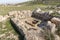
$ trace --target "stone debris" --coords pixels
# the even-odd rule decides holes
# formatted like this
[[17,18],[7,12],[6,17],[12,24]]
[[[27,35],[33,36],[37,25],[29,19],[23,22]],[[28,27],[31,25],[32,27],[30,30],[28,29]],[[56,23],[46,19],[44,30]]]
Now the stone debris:
[[2,22],[9,18],[9,16],[7,15],[4,16],[0,15],[0,22]]
[[56,11],[58,12],[59,15],[60,13],[60,11]]
[[50,12],[46,12],[40,11],[36,12],[36,9],[34,12],[33,10],[32,17],[34,17],[38,19],[46,20],[50,20],[53,16],[50,14],[53,12],[48,11]]
[[53,36],[55,37],[55,40],[60,40],[60,37],[57,35]]
[[[17,28],[16,29],[20,32],[23,37],[24,35],[24,40],[46,40],[45,37],[46,39],[45,35],[46,36],[48,37],[49,36],[51,35],[49,35],[46,33],[52,34],[53,34],[53,35],[55,39],[56,40],[60,40],[59,38],[60,38],[55,32],[56,32],[57,28],[56,28],[59,23],[60,26],[60,18],[56,17],[50,14],[54,13],[54,11],[53,10],[47,11],[49,12],[43,11],[39,8],[36,9],[34,11],[28,10],[12,11],[8,13],[8,14],[4,16],[0,15],[0,22],[2,22],[9,18],[10,18],[10,21],[12,25],[15,25],[13,26]],[[19,40],[18,39],[15,35],[10,32],[9,31],[9,36],[7,36],[7,38],[11,38],[10,39],[14,38],[15,40]],[[1,40],[3,40],[3,37],[2,39],[3,35],[5,38],[6,36],[4,35],[6,34],[2,34],[0,37],[2,38]],[[4,24],[2,28],[4,28],[1,30],[6,30],[8,29],[4,29],[5,27],[5,26]],[[59,13],[58,11],[57,13]],[[52,40],[52,39],[51,38],[51,40]],[[48,35],[48,36],[47,36],[47,35]]]
[[[47,35],[45,33],[48,33],[48,32],[54,35],[53,35],[55,39],[55,40],[57,39],[58,40],[57,38],[59,37],[60,38],[59,36],[56,38],[55,35],[58,35],[54,33],[56,32],[57,28],[56,28],[57,23],[60,24],[59,22],[60,22],[59,18],[57,18],[50,14],[54,13],[54,11],[45,12],[40,9],[40,8],[38,8],[32,12],[32,11],[28,10],[28,12],[26,10],[20,11],[18,12],[18,14],[15,15],[15,17],[11,18],[10,20],[12,24],[15,24],[15,26],[17,28],[17,30],[19,30],[19,32],[21,33],[22,36],[24,36],[24,40],[45,40],[45,36]],[[47,37],[48,37],[49,35],[47,34],[48,36]],[[29,14],[30,16],[28,16]],[[30,13],[32,13],[30,14]],[[16,15],[18,15],[16,16]],[[20,13],[20,14],[19,13]],[[52,40],[52,39],[51,39]],[[60,40],[60,39],[59,40]]]
[[60,24],[60,18],[53,17],[51,20],[51,22],[52,22],[57,25],[58,24]]
[[[12,11],[8,13],[8,14],[4,16],[0,15],[0,22],[2,22],[11,17],[18,17],[18,15],[20,19],[23,18],[27,18],[28,15],[28,17],[32,15],[29,15],[33,12],[29,10],[25,11],[27,10],[22,10],[24,11]],[[25,15],[27,16],[24,16]]]
[[3,35],[0,35],[0,38],[4,36],[5,36],[5,34],[1,34]]
[[8,40],[8,39],[12,40],[15,39],[13,40],[18,40],[17,36],[18,38],[18,35],[14,35],[13,33],[9,32],[7,33],[1,34],[0,36],[0,40]]

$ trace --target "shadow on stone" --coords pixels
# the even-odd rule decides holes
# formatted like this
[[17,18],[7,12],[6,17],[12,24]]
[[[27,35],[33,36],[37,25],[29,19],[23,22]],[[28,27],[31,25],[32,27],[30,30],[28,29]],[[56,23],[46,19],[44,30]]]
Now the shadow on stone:
[[12,26],[19,36],[18,35],[19,40],[24,40],[24,37],[21,33],[22,30],[18,28],[18,26],[14,24],[14,22],[10,20],[10,22]]

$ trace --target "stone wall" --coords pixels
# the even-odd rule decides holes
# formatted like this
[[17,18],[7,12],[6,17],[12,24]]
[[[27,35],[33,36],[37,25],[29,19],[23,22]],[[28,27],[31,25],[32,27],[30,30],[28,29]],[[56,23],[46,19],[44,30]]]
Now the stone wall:
[[[19,15],[16,14],[16,15],[14,15],[15,17],[11,18],[11,21],[13,21],[14,23],[11,23],[17,25],[17,27],[21,34],[24,36],[24,40],[47,40],[47,39],[50,39],[50,40],[60,40],[60,38],[59,35],[57,35],[55,32],[57,31],[56,29],[58,29],[59,26],[57,27],[58,23],[60,25],[60,18],[57,18],[55,16],[51,15],[52,14],[52,12],[44,12],[38,9],[37,9],[38,11],[35,10],[35,11],[34,11],[30,14],[30,16],[28,16],[30,12],[28,14],[27,13],[25,14],[24,12],[19,14]],[[33,21],[37,21],[38,20],[38,22],[35,24],[33,23]],[[51,34],[53,37],[51,37]],[[39,19],[42,18],[42,19]],[[40,21],[41,20],[41,22]],[[32,25],[34,25],[32,26]],[[20,29],[22,29],[20,30]],[[23,16],[23,17],[22,17]],[[51,16],[52,16],[52,17]],[[50,18],[51,17],[51,18]],[[56,27],[57,27],[57,28]],[[21,30],[22,30],[22,31]],[[21,32],[22,32],[22,33]],[[50,38],[49,38],[50,37]],[[51,39],[50,39],[51,38]]]
[[[59,26],[57,27],[58,24],[60,25],[60,18],[54,16],[56,16],[50,15],[54,13],[54,11],[51,12],[51,11],[45,12],[40,9],[39,8],[34,10],[34,11],[31,11],[32,10],[12,11],[8,13],[7,15],[4,16],[0,16],[0,22],[2,22],[7,19],[10,18],[10,21],[11,23],[14,26],[15,30],[17,30],[18,32],[21,33],[21,34],[24,38],[23,40],[47,40],[48,37],[51,37],[51,40],[53,40],[53,38],[51,37],[51,34],[53,34],[53,36],[55,40],[57,39],[57,40],[60,40],[60,37],[59,37],[60,36],[55,33],[56,32],[56,30]],[[58,14],[60,13],[57,10]],[[37,23],[36,21],[38,21]],[[57,28],[56,27],[57,27]],[[46,38],[47,37],[47,38]],[[46,38],[46,39],[45,38]],[[50,38],[49,39],[50,39]]]

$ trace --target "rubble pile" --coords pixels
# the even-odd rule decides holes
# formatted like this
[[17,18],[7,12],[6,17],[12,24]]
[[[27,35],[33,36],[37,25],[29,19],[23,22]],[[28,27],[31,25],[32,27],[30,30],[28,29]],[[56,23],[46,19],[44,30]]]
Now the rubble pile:
[[[2,22],[5,21],[7,19],[10,18],[10,21],[13,26],[16,27],[17,30],[19,31],[19,33],[21,33],[22,36],[24,36],[24,40],[48,40],[49,39],[49,40],[60,40],[60,36],[56,34],[56,31],[59,30],[60,27],[60,17],[55,17],[55,16],[53,16],[52,14],[57,14],[60,15],[60,11],[53,11],[53,10],[47,12],[46,11],[43,11],[40,8],[35,9],[34,11],[31,11],[31,10],[20,10],[20,11],[12,11],[8,13],[7,15],[4,16],[0,15],[0,22]],[[9,39],[10,38],[11,39],[11,38],[14,38],[15,39],[16,38],[16,40],[19,40],[16,38],[16,36],[14,36],[14,34],[12,34],[9,36],[7,38]],[[0,38],[3,37],[1,40],[3,40],[3,38],[5,38],[6,34],[2,34],[2,35],[0,35]],[[5,25],[2,26],[3,29],[2,30],[8,30],[3,28],[5,28]],[[51,35],[53,36],[51,37]],[[56,12],[56,13],[55,12]],[[4,37],[3,37],[4,36]],[[14,37],[13,36],[14,36]]]
[[18,38],[18,35],[14,35],[11,31],[9,32],[7,34],[7,32],[3,34],[0,34],[0,40],[18,40],[17,36]]
[[[2,22],[9,18],[14,17],[18,17],[18,15],[21,15],[21,18],[26,18],[28,16],[28,17],[31,16],[31,11],[29,10],[25,10],[21,11],[12,11],[7,13],[9,14],[5,15],[0,15],[0,22]],[[27,14],[26,15],[26,13],[27,13]],[[28,13],[29,13],[30,14],[28,14]],[[24,16],[25,15],[27,16]]]
[[0,22],[2,22],[9,18],[9,16],[7,15],[4,16],[0,15]]
[[[26,11],[24,10],[24,11],[14,11],[14,12],[12,12],[12,14],[11,14],[11,12],[9,12],[9,16],[12,16],[12,18],[10,19],[11,23],[14,25],[14,27],[16,27],[16,28],[21,33],[22,36],[24,36],[24,40],[48,40],[48,39],[53,40],[53,38],[50,39],[49,37],[52,37],[50,35],[53,34],[54,40],[60,40],[60,37],[59,37],[60,36],[55,33],[57,31],[57,28],[56,28],[58,24],[60,25],[60,18],[55,17],[55,16],[51,15],[53,13],[53,11],[46,12],[42,11],[40,8],[36,9],[34,11],[30,11],[30,10]],[[13,15],[13,16],[12,15]],[[48,34],[47,34],[48,33]],[[46,37],[47,37],[47,38]]]

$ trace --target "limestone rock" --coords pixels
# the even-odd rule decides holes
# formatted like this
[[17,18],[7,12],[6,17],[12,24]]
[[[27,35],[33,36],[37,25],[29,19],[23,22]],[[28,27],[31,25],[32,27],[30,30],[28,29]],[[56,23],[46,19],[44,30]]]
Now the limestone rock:
[[[18,27],[17,28],[21,34],[23,37],[24,35],[24,40],[45,40],[44,37],[44,33],[43,36],[41,31],[44,31],[38,27],[36,27],[36,28],[30,25],[25,23],[24,21],[29,20],[27,19],[18,20],[13,18],[11,19],[11,23],[17,25],[14,27]],[[31,19],[30,18],[30,20],[31,20]],[[18,21],[18,22],[17,23],[17,21]]]
[[53,33],[55,33],[56,29],[56,27],[55,29],[56,25],[50,21],[42,21],[38,26],[43,29],[45,30],[49,30]]
[[[60,24],[60,19],[52,16],[51,13],[53,13],[53,11],[47,12],[42,11],[40,10],[42,9],[38,8],[33,11],[33,12],[29,10],[27,12],[26,10],[20,11],[16,11],[12,12],[13,14],[12,15],[16,16],[10,19],[11,24],[15,27],[13,28],[17,27],[16,28],[21,34],[24,38],[24,40],[45,40],[45,36],[50,37],[50,34],[53,34],[55,36],[54,34],[55,34],[56,29],[56,25],[59,24]],[[38,20],[38,22],[36,23],[32,23],[36,21],[33,20]],[[56,38],[56,36],[55,38],[57,40],[60,38],[57,37],[57,39]],[[41,23],[40,21],[41,19]],[[49,34],[47,34],[48,32]],[[31,14],[30,15],[30,13],[31,13]]]
[[37,30],[39,29],[35,30],[31,30],[27,32],[25,36],[25,40],[46,40],[44,38],[44,34],[42,34],[41,30]]
[[[39,19],[46,20],[50,20],[53,16],[50,15],[49,12],[43,12],[38,9],[37,8],[34,12],[33,10],[32,17]],[[38,11],[37,12],[37,10],[38,10]]]
[[42,11],[40,8],[37,8],[32,12],[37,13],[38,13]]
[[58,35],[54,35],[55,39],[56,40],[60,40],[60,37]]
[[56,11],[58,12],[59,15],[60,13],[60,11]]
[[0,15],[0,23],[2,21],[3,17],[4,16]]
[[51,20],[51,22],[52,22],[56,24],[60,24],[60,18],[53,17]]
[[0,15],[0,22],[4,21],[10,17],[7,15],[4,16]]
[[47,26],[51,28],[51,33],[54,34],[56,30],[56,25],[50,21],[48,21]]
[[54,11],[52,10],[50,10],[49,13],[50,14],[54,13]]

